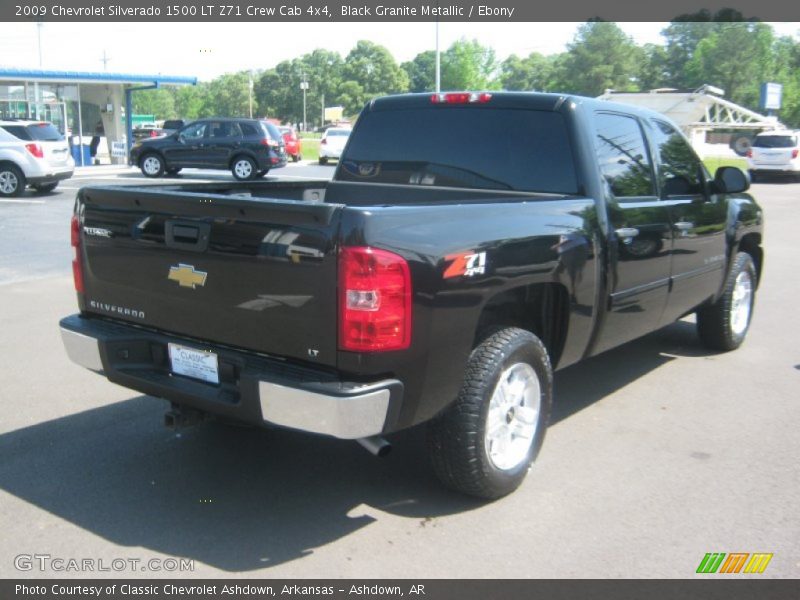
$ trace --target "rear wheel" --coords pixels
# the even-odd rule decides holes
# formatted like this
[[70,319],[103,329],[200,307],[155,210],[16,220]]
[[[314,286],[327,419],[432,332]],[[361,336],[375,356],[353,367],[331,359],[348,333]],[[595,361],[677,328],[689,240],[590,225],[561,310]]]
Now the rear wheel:
[[25,189],[26,183],[24,174],[14,164],[4,164],[0,166],[0,196],[5,197],[15,197],[21,195]]
[[146,177],[155,178],[162,176],[164,173],[165,168],[163,160],[158,154],[151,153],[144,156],[141,160],[140,166],[142,172]]
[[35,184],[32,186],[37,193],[47,193],[51,192],[56,189],[60,182],[52,182],[45,184]]
[[251,158],[245,156],[241,156],[234,159],[231,170],[234,177],[240,181],[252,180],[257,174],[257,166]]
[[319,157],[319,164],[322,165],[326,165],[328,161],[327,157]]
[[529,331],[516,328],[505,328],[495,332],[475,348],[470,356],[461,390],[456,401],[428,425],[428,447],[435,472],[446,486],[466,494],[487,499],[495,499],[514,491],[522,482],[542,445],[552,403],[552,370],[547,352],[541,341]]
[[295,162],[299,162],[302,158],[303,157],[299,154],[294,154],[296,155],[292,155],[292,161]]
[[752,256],[740,251],[735,257],[726,281],[722,296],[714,303],[697,310],[697,326],[699,337],[704,345],[714,350],[729,351],[738,348],[744,341],[751,321],[755,297],[757,275]]

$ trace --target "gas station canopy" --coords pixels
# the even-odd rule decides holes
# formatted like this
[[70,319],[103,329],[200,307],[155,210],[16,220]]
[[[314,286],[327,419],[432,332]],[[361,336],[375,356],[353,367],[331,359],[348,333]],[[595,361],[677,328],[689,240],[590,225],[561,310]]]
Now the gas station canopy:
[[[197,77],[101,72],[81,72],[4,68],[0,68],[0,119],[16,118],[51,121],[63,133],[83,146],[83,138],[95,136],[101,130],[106,140],[112,162],[126,163],[125,152],[113,151],[123,148],[127,151],[132,143],[132,93],[138,90],[154,89],[166,86],[197,85]],[[79,163],[83,163],[83,153]]]

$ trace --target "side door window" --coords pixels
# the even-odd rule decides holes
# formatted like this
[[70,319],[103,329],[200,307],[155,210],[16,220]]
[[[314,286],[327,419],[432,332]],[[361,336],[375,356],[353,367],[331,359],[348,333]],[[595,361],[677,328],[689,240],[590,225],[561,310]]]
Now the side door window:
[[207,125],[206,123],[196,123],[184,128],[179,135],[180,139],[188,143],[194,143],[202,141],[203,137],[204,137]]
[[653,171],[651,162],[639,123],[633,117],[609,113],[599,113],[596,117],[596,146],[601,172],[616,199],[655,197],[656,193],[653,178]]
[[659,184],[662,199],[700,196],[705,194],[705,185],[706,173],[704,167],[692,148],[680,133],[667,123],[657,119],[653,119],[653,140],[657,147],[659,155]]

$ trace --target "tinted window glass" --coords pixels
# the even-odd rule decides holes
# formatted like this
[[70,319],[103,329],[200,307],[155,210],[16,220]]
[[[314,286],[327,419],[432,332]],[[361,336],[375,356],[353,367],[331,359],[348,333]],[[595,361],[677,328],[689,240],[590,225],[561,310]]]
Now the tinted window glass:
[[565,122],[560,114],[547,111],[498,109],[482,107],[437,107],[367,112],[360,117],[356,133],[349,142],[337,176],[340,180],[486,189],[494,189],[573,194],[577,192],[576,174]]
[[797,138],[793,136],[780,136],[775,135],[771,136],[757,136],[753,143],[753,147],[766,148],[794,148],[797,144]]
[[244,136],[255,136],[259,135],[259,133],[254,125],[250,123],[243,122],[239,125]]
[[272,123],[262,123],[267,131],[269,136],[274,140],[282,143],[283,139],[281,134],[277,127],[271,124]]
[[685,195],[698,195],[703,193],[705,176],[702,164],[688,143],[679,132],[667,123],[654,120],[654,140],[658,146],[660,161],[659,177],[663,197],[669,197]]
[[596,116],[596,148],[602,174],[608,182],[614,195],[619,198],[650,196],[655,195],[651,165],[641,129],[636,120],[626,116],[599,112]]
[[214,138],[222,138],[241,137],[242,133],[240,126],[235,122],[224,122],[213,122],[209,123],[209,137]]
[[6,125],[2,128],[6,130],[6,131],[20,140],[29,141],[32,139],[30,135],[24,126],[20,125]]
[[31,137],[31,139],[41,141],[60,141],[65,139],[55,126],[50,123],[38,123],[36,124],[28,125],[26,128]]
[[205,134],[207,123],[197,123],[186,127],[186,128],[181,131],[180,136],[182,139],[191,140],[197,140],[203,137]]

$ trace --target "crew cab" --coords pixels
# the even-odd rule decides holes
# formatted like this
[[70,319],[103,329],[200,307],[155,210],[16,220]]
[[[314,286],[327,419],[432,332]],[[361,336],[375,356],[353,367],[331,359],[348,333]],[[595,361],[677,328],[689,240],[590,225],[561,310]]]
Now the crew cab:
[[69,358],[118,384],[171,402],[168,423],[181,424],[209,414],[265,427],[278,426],[360,442],[377,455],[387,452],[389,434],[426,422],[432,467],[448,487],[481,498],[498,498],[519,486],[542,446],[553,400],[553,372],[696,313],[700,342],[716,350],[732,350],[745,341],[762,267],[762,210],[747,192],[749,181],[742,170],[722,166],[712,178],[676,126],[662,115],[617,104],[558,94],[466,93],[393,95],[371,101],[360,114],[331,181],[297,180],[135,187],[86,187],[79,191],[72,220],[73,269],[79,312],[60,321],[61,332]]

